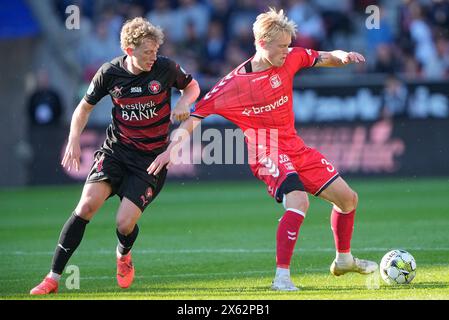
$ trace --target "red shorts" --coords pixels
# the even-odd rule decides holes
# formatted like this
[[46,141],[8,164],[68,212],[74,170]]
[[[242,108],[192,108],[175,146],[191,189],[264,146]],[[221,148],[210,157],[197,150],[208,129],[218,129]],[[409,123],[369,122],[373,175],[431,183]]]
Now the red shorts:
[[300,152],[293,156],[289,156],[281,151],[277,155],[265,155],[255,164],[249,166],[256,177],[264,182],[267,186],[269,194],[279,202],[282,202],[283,194],[280,194],[281,188],[286,179],[293,180],[288,177],[296,174],[299,178],[299,186],[290,187],[290,189],[305,191],[316,196],[317,196],[331,183],[340,175],[335,168],[321,153],[314,149],[309,147],[304,147]]

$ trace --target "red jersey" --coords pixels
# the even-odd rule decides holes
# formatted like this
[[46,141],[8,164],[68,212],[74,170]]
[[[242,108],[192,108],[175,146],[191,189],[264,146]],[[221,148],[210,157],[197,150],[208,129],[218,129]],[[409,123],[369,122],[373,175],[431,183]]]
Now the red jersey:
[[303,140],[296,133],[292,97],[294,76],[300,69],[313,66],[318,55],[317,51],[298,47],[290,48],[285,63],[280,67],[273,67],[259,72],[243,73],[238,72],[249,60],[243,63],[222,79],[198,102],[192,115],[200,118],[204,118],[212,114],[218,114],[239,126],[245,134],[246,141],[255,145],[263,144],[265,147],[273,145],[275,137],[278,148],[288,154],[292,154],[300,150],[304,145]]

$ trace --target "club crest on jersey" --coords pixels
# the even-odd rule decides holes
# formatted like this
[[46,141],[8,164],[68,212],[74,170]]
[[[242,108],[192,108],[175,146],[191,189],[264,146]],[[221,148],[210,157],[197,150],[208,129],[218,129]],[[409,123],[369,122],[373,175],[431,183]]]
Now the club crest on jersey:
[[280,78],[278,74],[276,74],[271,77],[270,78],[270,83],[273,89],[278,88],[282,83]]
[[160,82],[155,80],[153,80],[148,84],[148,88],[151,93],[154,94],[158,94],[161,90],[162,87]]

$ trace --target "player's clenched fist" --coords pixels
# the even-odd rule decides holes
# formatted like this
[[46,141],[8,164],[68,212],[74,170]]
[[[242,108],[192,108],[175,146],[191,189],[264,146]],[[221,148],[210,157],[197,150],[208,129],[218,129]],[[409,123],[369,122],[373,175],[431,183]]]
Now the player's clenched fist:
[[189,105],[186,104],[182,104],[178,103],[172,111],[171,114],[170,119],[172,123],[176,121],[184,121],[189,118],[190,114],[190,109]]

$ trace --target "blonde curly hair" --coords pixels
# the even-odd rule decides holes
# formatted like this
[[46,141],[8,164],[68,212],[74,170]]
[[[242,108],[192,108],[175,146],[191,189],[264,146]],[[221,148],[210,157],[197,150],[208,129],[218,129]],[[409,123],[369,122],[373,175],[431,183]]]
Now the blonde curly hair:
[[163,44],[164,36],[162,30],[159,26],[155,26],[150,23],[147,19],[141,17],[137,17],[133,19],[126,21],[121,30],[120,38],[120,42],[122,50],[125,51],[126,48],[130,48],[134,49],[142,44],[143,39],[149,39],[154,41],[159,45]]
[[256,20],[253,25],[253,30],[255,41],[255,46],[261,40],[268,42],[270,42],[276,38],[280,32],[284,32],[289,34],[293,37],[296,37],[297,26],[294,22],[288,19],[285,15],[282,9],[278,12],[273,8],[270,7],[268,11],[257,16]]

